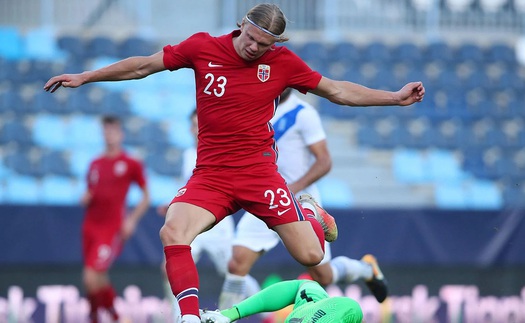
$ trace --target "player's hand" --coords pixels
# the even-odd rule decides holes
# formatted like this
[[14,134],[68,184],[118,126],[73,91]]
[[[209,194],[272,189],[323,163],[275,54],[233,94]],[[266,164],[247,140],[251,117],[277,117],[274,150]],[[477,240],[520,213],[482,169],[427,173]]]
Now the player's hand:
[[425,93],[425,89],[422,82],[412,82],[407,84],[400,90],[396,93],[398,97],[398,105],[403,106],[411,105],[411,104],[422,101]]
[[131,217],[127,217],[125,220],[121,229],[121,236],[124,241],[128,240],[133,234],[135,232],[137,224],[137,221],[135,220]]
[[299,186],[296,182],[288,184],[288,187],[291,192],[295,194],[297,194],[300,190],[304,189],[300,187]]
[[44,90],[52,93],[56,91],[60,87],[66,87],[75,88],[81,86],[84,82],[83,77],[79,74],[64,74],[55,76],[48,80],[44,86]]

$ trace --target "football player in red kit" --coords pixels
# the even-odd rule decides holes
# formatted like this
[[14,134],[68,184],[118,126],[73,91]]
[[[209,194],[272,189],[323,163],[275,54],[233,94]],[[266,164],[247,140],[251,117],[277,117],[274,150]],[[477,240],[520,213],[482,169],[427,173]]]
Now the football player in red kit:
[[[124,136],[119,119],[111,116],[105,116],[102,120],[104,138],[106,147],[104,153],[91,162],[87,175],[87,190],[83,196],[81,202],[86,208],[82,229],[82,237],[84,264],[83,281],[90,306],[90,322],[98,322],[98,308],[108,310],[114,321],[119,318],[113,304],[116,293],[109,280],[108,271],[113,262],[122,249],[122,244],[133,234],[140,219],[145,213],[149,205],[149,197],[143,168],[140,162],[127,155],[122,149],[122,144]],[[130,214],[125,215],[125,203],[127,193],[132,182],[136,184],[142,189],[142,199]]]
[[195,72],[197,110],[199,122],[199,134],[196,168],[188,184],[179,190],[168,209],[160,235],[167,261],[166,268],[172,291],[178,299],[182,314],[182,323],[200,323],[198,297],[199,277],[190,252],[190,244],[196,236],[227,216],[242,208],[260,218],[271,228],[277,232],[291,255],[302,265],[311,266],[318,264],[323,258],[324,239],[333,241],[338,232],[332,218],[308,198],[300,205],[276,169],[277,150],[270,121],[277,106],[279,96],[287,86],[304,93],[309,92],[341,105],[356,106],[404,106],[422,101],[425,90],[422,82],[410,82],[395,92],[372,89],[351,82],[332,80],[309,68],[305,62],[284,46],[275,46],[276,42],[282,43],[288,40],[284,35],[287,19],[276,4],[258,4],[245,15],[236,31],[215,38],[207,33],[197,33],[178,44],[165,46],[162,51],[146,57],[131,57],[102,68],[77,74],[65,74],[52,77],[44,86],[44,90],[54,92],[61,86],[74,87],[93,82],[139,79],[160,71],[190,68]]

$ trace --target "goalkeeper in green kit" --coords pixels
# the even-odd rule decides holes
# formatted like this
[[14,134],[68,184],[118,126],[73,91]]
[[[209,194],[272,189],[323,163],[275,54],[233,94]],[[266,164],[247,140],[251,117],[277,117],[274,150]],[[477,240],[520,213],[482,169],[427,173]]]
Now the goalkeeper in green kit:
[[360,305],[355,301],[347,297],[330,297],[322,287],[317,282],[308,280],[290,280],[273,284],[248,298],[231,308],[220,311],[201,311],[201,322],[206,323],[228,323],[259,313],[276,311],[294,303],[293,311],[286,317],[285,323],[357,323],[362,322],[363,314]]

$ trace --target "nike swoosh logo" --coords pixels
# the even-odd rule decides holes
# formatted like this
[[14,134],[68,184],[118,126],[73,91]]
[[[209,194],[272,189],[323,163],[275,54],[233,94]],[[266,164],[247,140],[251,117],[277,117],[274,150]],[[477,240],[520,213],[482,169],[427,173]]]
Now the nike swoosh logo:
[[280,217],[282,215],[291,209],[289,207],[288,209],[281,211],[279,211],[277,212]]
[[222,67],[223,65],[218,64],[214,64],[210,61],[208,64],[208,66],[213,68],[214,67]]

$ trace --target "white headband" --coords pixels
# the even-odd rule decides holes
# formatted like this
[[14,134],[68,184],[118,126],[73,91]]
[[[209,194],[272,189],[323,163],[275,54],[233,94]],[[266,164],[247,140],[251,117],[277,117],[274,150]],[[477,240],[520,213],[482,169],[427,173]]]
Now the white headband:
[[257,28],[266,33],[278,39],[282,38],[281,37],[281,35],[279,35],[275,34],[264,28],[260,26],[255,23],[246,15],[245,18],[247,21]]

